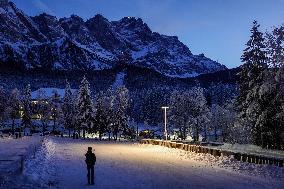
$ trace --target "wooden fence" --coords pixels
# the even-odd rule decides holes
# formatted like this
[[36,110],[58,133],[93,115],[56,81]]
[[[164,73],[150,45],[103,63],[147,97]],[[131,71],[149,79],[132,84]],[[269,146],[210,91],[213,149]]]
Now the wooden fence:
[[216,157],[221,156],[229,156],[227,157],[233,156],[236,160],[244,162],[259,164],[266,164],[275,165],[280,167],[284,167],[283,166],[284,159],[277,158],[273,157],[268,157],[259,155],[242,153],[234,152],[227,150],[214,149],[209,147],[210,146],[204,146],[188,144],[176,142],[160,140],[148,139],[144,139],[139,142],[142,144],[147,144],[164,146],[170,148],[174,148],[192,152],[210,154]]

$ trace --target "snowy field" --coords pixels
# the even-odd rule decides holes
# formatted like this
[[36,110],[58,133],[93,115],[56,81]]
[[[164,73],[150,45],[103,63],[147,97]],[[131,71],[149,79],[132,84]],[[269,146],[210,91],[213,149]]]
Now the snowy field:
[[[280,189],[284,188],[284,169],[278,167],[267,165],[257,165],[245,163],[241,163],[229,158],[216,158],[207,154],[197,154],[175,149],[171,149],[159,146],[145,145],[126,143],[102,142],[91,140],[77,140],[62,138],[50,137],[45,139],[41,148],[36,154],[35,158],[31,158],[25,163],[24,176],[32,182],[36,182],[39,186],[24,185],[28,188],[64,188],[68,189],[87,188],[109,189],[113,188],[126,189],[130,188],[141,189],[161,188],[165,189],[182,188],[193,189],[208,188],[212,189],[219,188],[241,188],[256,189],[263,188]],[[84,160],[84,155],[88,146],[94,147],[97,158],[97,163],[95,169],[95,186],[87,186],[86,171]],[[18,186],[20,189],[20,182]]]

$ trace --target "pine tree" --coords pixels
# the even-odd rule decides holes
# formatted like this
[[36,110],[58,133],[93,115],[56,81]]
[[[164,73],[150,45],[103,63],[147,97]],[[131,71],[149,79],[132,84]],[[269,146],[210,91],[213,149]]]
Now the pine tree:
[[258,21],[254,21],[253,26],[251,30],[251,35],[249,40],[246,44],[247,47],[245,49],[241,58],[243,64],[241,67],[241,72],[237,75],[239,75],[239,79],[238,84],[239,84],[240,94],[237,100],[237,102],[242,112],[244,112],[247,107],[247,102],[246,104],[248,94],[252,88],[260,82],[261,82],[262,76],[262,72],[267,68],[266,59],[267,61],[266,54],[266,47],[264,43],[263,33],[258,30],[258,29],[260,25],[256,22]]
[[247,134],[252,136],[253,143],[260,145],[263,140],[261,133],[261,129],[255,125],[259,112],[259,105],[257,93],[259,85],[263,82],[264,78],[264,72],[267,68],[267,62],[265,40],[263,37],[263,33],[259,31],[259,24],[254,20],[253,25],[251,32],[250,40],[246,43],[246,47],[242,56],[241,59],[244,64],[241,67],[241,71],[239,74],[239,79],[238,83],[240,92],[236,102],[237,108],[239,112],[239,118],[240,122],[247,124],[252,126],[251,131]]
[[156,88],[154,89],[149,89],[145,90],[145,92],[142,97],[143,102],[142,103],[141,108],[139,112],[142,120],[144,120],[153,125],[154,124],[161,122],[162,119],[163,121],[163,114],[161,114],[161,107],[165,104],[167,104],[166,99],[165,101],[167,93],[161,88]]
[[77,101],[76,110],[77,108],[77,122],[79,129],[82,129],[83,131],[83,137],[85,140],[85,134],[86,130],[90,131],[91,130],[93,126],[94,116],[94,110],[89,83],[86,78],[85,76],[81,82],[81,83],[78,94]]
[[189,132],[189,128],[193,123],[194,118],[193,117],[191,110],[193,109],[193,102],[191,96],[191,91],[179,91],[175,90],[172,94],[170,98],[170,114],[169,116],[171,124],[176,128],[179,129],[179,137],[183,140],[185,139],[188,132]]
[[51,114],[51,107],[45,94],[44,91],[40,90],[39,89],[37,96],[36,112],[38,113],[38,119],[41,121],[42,125],[42,134],[45,135],[45,131],[47,130],[47,127],[49,123],[52,112]]
[[263,146],[261,147],[274,148],[281,149],[281,144],[283,146],[283,140],[281,136],[284,132],[284,126],[283,128],[284,123],[283,119],[284,97],[283,98],[284,91],[284,68],[283,66],[279,68],[268,69],[270,70],[265,71],[265,79],[263,83],[259,87],[257,92],[259,108],[258,109],[258,115],[257,119],[255,123],[255,128],[260,128],[261,139],[261,143],[257,144]]
[[5,90],[1,85],[0,88],[0,121],[2,125],[3,122],[6,118],[5,109],[6,111],[7,103],[7,98],[8,100],[7,94]]
[[12,120],[12,133],[14,136],[15,132],[15,119],[19,118],[20,116],[21,102],[20,98],[20,94],[18,90],[19,89],[15,89],[11,92],[8,102],[9,106],[8,108],[8,112],[9,116]]
[[124,134],[127,132],[128,128],[128,119],[127,110],[129,103],[129,92],[127,88],[123,86],[117,89],[116,92],[114,109],[115,107],[114,114],[114,124],[113,122],[114,127],[113,132],[115,141],[116,140],[117,140],[119,130],[120,132],[121,130]]
[[192,98],[194,98],[195,102],[193,110],[193,117],[197,118],[196,119],[196,121],[194,125],[195,129],[195,137],[194,137],[197,142],[199,139],[199,132],[202,131],[203,131],[204,135],[204,141],[207,141],[208,124],[210,120],[211,116],[211,113],[207,105],[207,101],[204,95],[204,89],[200,87],[194,87],[193,90]]
[[94,130],[99,133],[99,139],[101,140],[103,135],[107,130],[106,113],[106,109],[105,111],[103,100],[104,102],[104,96],[103,92],[101,92],[97,95],[96,102],[96,111],[94,123]]
[[203,130],[206,140],[207,132],[207,124],[209,120],[210,116],[210,112],[205,98],[203,89],[199,87],[194,87],[189,90],[183,91],[174,91],[170,98],[170,120],[174,127],[179,129],[180,135],[179,137],[184,140],[189,132],[192,132],[194,136],[194,140],[198,142],[200,132]]
[[22,121],[22,125],[24,128],[31,127],[31,93],[30,84],[29,84],[25,87],[22,101],[23,110]]
[[284,65],[284,26],[282,26],[277,28],[277,27],[273,29],[272,33],[266,33],[267,42],[266,43],[268,55],[269,63],[270,67],[275,68],[279,68]]
[[55,132],[56,122],[59,122],[59,120],[62,116],[61,101],[60,96],[56,90],[55,90],[51,92],[53,93],[53,94],[50,100],[49,100],[51,111],[51,115],[53,122],[53,127],[52,131],[53,133]]
[[114,115],[114,102],[115,98],[113,93],[115,92],[111,89],[108,89],[106,93],[104,95],[104,102],[103,100],[105,114],[106,128],[106,132],[108,132],[108,137],[110,141],[110,136],[113,130]]
[[62,109],[63,113],[64,125],[65,129],[68,129],[69,135],[70,138],[71,136],[71,129],[75,129],[74,128],[73,120],[75,116],[75,111],[74,100],[72,94],[71,88],[69,83],[67,82],[65,89],[65,93],[63,101]]
[[[229,102],[222,106],[220,106],[217,104],[212,104],[211,109],[212,116],[211,121],[211,128],[213,129],[215,138],[215,141],[217,141],[219,134],[217,133],[220,133],[222,137],[223,142],[227,142],[232,141],[232,137],[236,137],[231,133],[231,129],[234,125],[235,115],[233,104],[234,105],[233,101],[231,102]],[[240,136],[236,136],[237,137],[239,137]]]
[[[266,64],[267,57],[266,56],[266,51],[265,40],[263,36],[263,33],[259,31],[259,25],[256,20],[255,22],[254,20],[252,29],[249,31],[251,31],[251,35],[249,40],[246,44],[247,47],[245,49],[241,58],[242,62],[244,62],[244,64],[246,64],[253,70],[249,70],[253,73],[252,74],[259,74],[259,70],[260,72],[261,68],[265,68],[267,67]],[[252,75],[253,78],[254,75]]]

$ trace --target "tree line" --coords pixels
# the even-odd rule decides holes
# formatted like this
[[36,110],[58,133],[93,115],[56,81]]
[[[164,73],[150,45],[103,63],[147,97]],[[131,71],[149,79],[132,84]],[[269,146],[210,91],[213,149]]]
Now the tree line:
[[65,93],[63,98],[61,98],[57,91],[53,91],[52,97],[47,97],[43,92],[39,90],[36,99],[32,99],[30,85],[26,86],[21,95],[18,89],[13,89],[9,95],[3,88],[0,88],[0,108],[1,112],[0,117],[2,123],[8,119],[12,120],[11,129],[13,136],[15,133],[15,120],[21,120],[20,130],[20,134],[23,128],[33,128],[32,119],[36,119],[40,121],[42,128],[42,134],[46,131],[51,120],[53,123],[52,132],[56,132],[58,126],[63,125],[65,130],[67,128],[69,137],[75,133],[82,134],[82,138],[86,138],[86,132],[91,133],[98,133],[100,140],[105,133],[109,133],[109,139],[112,133],[115,141],[118,137],[118,133],[121,133],[130,137],[134,136],[135,131],[130,129],[128,122],[128,117],[127,113],[128,109],[129,99],[128,89],[123,86],[120,87],[115,90],[111,89],[99,92],[94,100],[90,89],[90,85],[87,79],[84,77],[77,93],[73,93],[69,83],[66,84]]
[[264,148],[283,149],[284,139],[284,26],[276,27],[270,32],[262,33],[259,29],[260,25],[255,20],[251,29],[251,35],[248,41],[241,57],[242,64],[238,73],[237,92],[229,98],[225,97],[220,84],[210,86],[207,90],[207,99],[205,90],[200,87],[194,87],[190,89],[177,91],[173,92],[170,98],[170,105],[171,109],[170,116],[173,126],[179,130],[180,138],[185,139],[189,132],[192,135],[194,140],[198,140],[198,133],[202,132],[203,140],[208,141],[207,137],[208,131],[213,132],[215,136],[215,142],[219,136],[222,136],[222,141],[233,143],[246,143],[258,145]]
[[252,143],[264,147],[280,149],[284,142],[284,82],[284,26],[276,27],[270,32],[262,33],[259,29],[260,25],[255,20],[251,29],[251,36],[247,43],[241,59],[243,63],[239,76],[240,78],[238,82],[239,90],[239,95],[236,100],[236,109],[238,113],[236,124],[234,125],[236,133],[243,137],[236,138],[236,142]]

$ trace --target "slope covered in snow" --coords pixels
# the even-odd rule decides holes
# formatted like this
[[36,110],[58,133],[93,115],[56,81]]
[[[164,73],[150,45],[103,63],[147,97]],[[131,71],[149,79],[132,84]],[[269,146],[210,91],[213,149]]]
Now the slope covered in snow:
[[115,81],[112,86],[112,89],[116,90],[118,88],[124,85],[125,83],[124,84],[124,80],[126,73],[124,72],[120,72],[118,73],[117,73]]
[[130,64],[149,68],[165,75],[173,77],[191,77],[203,73],[208,73],[226,69],[225,66],[202,55],[193,55],[187,46],[180,42],[176,36],[166,36],[152,31],[141,18],[127,17],[117,21],[110,21],[99,14],[85,21],[77,15],[72,15],[68,18],[59,18],[45,13],[32,17],[28,16],[22,11],[17,8],[15,4],[6,0],[1,0],[0,9],[0,63],[5,64],[11,64],[15,67],[24,68],[34,68],[48,70],[95,70],[108,69],[120,64]]

